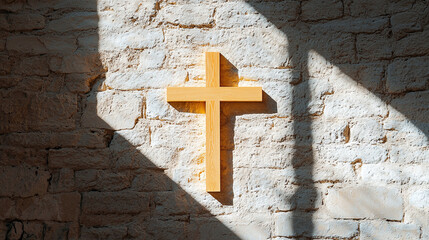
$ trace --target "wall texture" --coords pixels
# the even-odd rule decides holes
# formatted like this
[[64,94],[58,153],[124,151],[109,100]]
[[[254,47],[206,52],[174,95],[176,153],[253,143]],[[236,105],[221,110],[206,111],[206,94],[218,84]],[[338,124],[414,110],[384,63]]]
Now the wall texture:
[[[429,239],[429,2],[422,0],[332,0],[284,1],[122,0],[0,0],[0,239],[284,239],[288,238],[347,239]],[[165,96],[167,86],[205,86],[204,55],[206,51],[222,52],[222,86],[263,86],[264,103],[223,103],[221,116],[222,134],[222,192],[218,194],[205,193],[205,127],[204,104],[194,103],[167,104]]]

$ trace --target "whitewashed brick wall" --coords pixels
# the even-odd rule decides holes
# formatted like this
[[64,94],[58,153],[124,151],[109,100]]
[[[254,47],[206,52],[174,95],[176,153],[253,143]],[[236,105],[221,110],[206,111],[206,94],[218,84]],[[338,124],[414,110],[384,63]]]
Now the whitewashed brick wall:
[[[428,0],[343,0],[273,1],[127,0],[121,1],[99,0],[0,0],[0,238],[11,239],[398,239],[429,239],[429,9]],[[204,54],[208,50],[222,53],[222,84],[226,86],[263,86],[264,103],[223,103],[221,116],[222,192],[218,194],[205,193],[205,126],[204,105],[197,103],[170,104],[166,102],[165,88],[169,86],[205,86]]]

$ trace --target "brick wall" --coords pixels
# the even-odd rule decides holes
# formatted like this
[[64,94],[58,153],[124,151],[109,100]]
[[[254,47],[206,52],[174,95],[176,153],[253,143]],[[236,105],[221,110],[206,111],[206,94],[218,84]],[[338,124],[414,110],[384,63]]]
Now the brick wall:
[[[194,1],[20,0],[0,0],[0,238],[13,239],[275,239],[298,238],[341,239],[429,239],[429,139],[429,1],[418,0],[374,1],[365,0],[249,1]],[[222,86],[263,86],[264,103],[223,103],[221,117],[222,193],[210,194],[205,192],[205,126],[204,105],[197,103],[167,104],[165,96],[166,86],[205,86],[204,54],[207,50],[221,52]]]

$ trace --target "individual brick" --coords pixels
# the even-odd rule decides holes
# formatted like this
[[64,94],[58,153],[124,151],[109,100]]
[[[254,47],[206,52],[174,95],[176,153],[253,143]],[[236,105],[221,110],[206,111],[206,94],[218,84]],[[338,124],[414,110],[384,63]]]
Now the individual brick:
[[60,10],[69,8],[86,10],[91,11],[96,11],[97,9],[97,4],[92,1],[88,0],[35,0],[28,0],[28,4],[31,9],[36,10],[42,11],[47,8],[50,9]]
[[53,171],[52,174],[49,187],[48,192],[52,193],[71,192],[76,190],[75,185],[75,173],[72,169],[68,168],[62,168],[55,171]]
[[429,209],[429,190],[425,189],[416,189],[410,193],[408,197],[408,201],[410,205],[411,206],[418,209]]
[[49,168],[69,168],[77,170],[86,169],[99,169],[108,168],[110,165],[110,152],[106,149],[95,150],[89,149],[80,149],[65,148],[57,150],[53,149],[49,151],[48,164]]
[[387,90],[391,93],[400,93],[408,91],[412,91],[425,90],[429,84],[429,58],[425,57],[419,57],[415,58],[403,59],[394,60],[389,66],[387,70],[387,78],[386,82]]
[[420,238],[420,230],[419,226],[412,224],[392,222],[374,221],[365,221],[360,224],[360,239],[364,240],[375,239],[387,239],[385,240],[392,239],[390,240],[399,239],[416,239]]
[[427,173],[429,170],[429,166],[426,164],[411,164],[403,167],[402,172],[404,181],[405,181],[410,184],[429,184],[429,176]]
[[314,23],[311,27],[312,31],[317,32],[323,32],[328,33],[334,31],[348,33],[346,32],[355,33],[373,33],[379,31],[388,27],[389,23],[389,17],[384,17],[366,18],[342,18],[329,21],[325,22],[318,22]]
[[105,84],[109,87],[116,90],[137,90],[145,88],[165,88],[169,86],[174,86],[176,87],[184,84],[187,78],[187,72],[182,70],[152,70],[154,71],[134,72],[123,72],[107,73],[106,76]]
[[47,34],[40,37],[39,38],[39,39],[44,45],[48,52],[53,53],[58,53],[68,55],[72,53],[77,49],[75,36],[69,35],[47,35]]
[[[421,56],[429,54],[429,43],[427,40],[429,37],[429,31],[421,31],[423,32],[418,32],[409,34],[405,37],[393,43],[394,56]],[[414,44],[409,44],[412,43]]]
[[33,75],[40,76],[45,76],[49,75],[49,69],[48,60],[46,56],[32,56],[34,57],[29,57],[21,58],[19,62],[14,66],[13,70],[15,73],[29,76]]
[[26,31],[39,29],[43,29],[45,26],[45,17],[39,14],[26,13],[24,14],[10,14],[8,15],[8,19],[10,26],[11,30],[20,31]]
[[350,3],[348,11],[349,11],[351,16],[362,17],[369,17],[380,16],[386,14],[388,11],[389,4],[390,2],[386,0],[381,0],[376,2],[369,0],[357,0],[355,1],[350,1]]
[[77,221],[80,211],[80,207],[81,195],[75,191],[71,193],[53,194],[47,194],[40,196],[22,199],[18,199],[16,203],[16,210],[18,214],[20,219],[25,220],[34,220],[57,221],[67,222],[70,221]]
[[372,119],[369,120],[364,119],[360,120],[353,121],[350,125],[350,143],[360,143],[362,144],[367,143],[374,144],[379,143],[383,143],[387,140],[385,138],[386,134],[384,129],[382,123],[376,120]]
[[345,119],[350,118],[385,117],[388,113],[387,108],[387,104],[374,95],[368,93],[362,92],[360,93],[356,93],[352,98],[350,94],[346,93],[337,93],[332,95],[326,96],[325,102],[324,115],[327,119]]
[[378,219],[401,220],[403,216],[403,200],[399,188],[392,187],[372,186],[348,186],[340,189],[330,189],[326,198],[326,206],[330,216],[336,218],[357,219],[361,218]]
[[86,101],[86,108],[84,108],[81,122],[84,127],[89,127],[113,129],[117,130],[126,129],[130,129],[134,127],[138,118],[142,116],[143,98],[142,94],[137,91],[106,91],[102,92],[95,92],[90,95],[89,96]]
[[401,167],[397,165],[381,163],[382,164],[363,164],[360,169],[360,174],[363,181],[370,183],[385,183],[383,184],[395,183],[400,184],[404,180],[402,172]]
[[392,57],[393,52],[391,39],[387,35],[381,34],[359,34],[356,40],[357,56],[363,61],[373,61],[377,60],[388,59]]
[[77,73],[67,74],[65,78],[65,85],[69,92],[74,93],[87,93],[91,91],[92,89],[97,87],[96,84],[99,79],[100,75],[100,74],[96,72],[94,73]]
[[15,1],[10,1],[2,0],[1,4],[0,5],[0,10],[4,10],[8,12],[17,12],[22,9],[23,5],[24,5],[25,1],[21,0]]
[[96,33],[87,33],[89,34],[84,34],[78,37],[76,43],[77,41],[77,45],[80,50],[91,51],[98,51],[99,39],[99,35]]
[[135,191],[147,192],[158,191],[172,191],[173,189],[173,183],[171,179],[167,176],[165,174],[163,171],[150,170],[146,170],[136,176],[132,182],[131,188]]
[[54,222],[48,221],[50,222],[44,222],[43,227],[43,235],[45,238],[52,239],[78,239],[79,237],[80,228],[78,223],[76,222],[68,222],[66,223]]
[[55,148],[70,147],[68,148],[77,147],[83,147],[92,149],[97,148],[105,148],[107,147],[110,136],[108,132],[104,130],[75,130],[77,131],[61,132],[54,133],[44,132],[39,132],[23,133],[17,132],[5,135],[0,135],[0,143],[3,145],[8,145],[25,147],[38,148]]
[[388,157],[388,151],[386,147],[381,145],[361,144],[331,144],[329,145],[323,145],[315,147],[314,150],[317,159],[318,159],[330,162],[345,162],[352,163],[356,161],[360,161],[364,163],[377,163],[385,161]]
[[[350,63],[354,61],[355,57],[355,37],[351,33],[339,32],[317,32],[317,31],[311,34],[303,35],[299,33],[292,32],[292,37],[295,37],[297,42],[308,41],[307,46],[315,51],[319,55],[323,57],[322,62],[327,60],[332,63],[341,64]],[[299,59],[299,61],[305,61],[307,57],[310,62],[311,60],[305,52],[299,52],[295,54],[304,54]],[[309,51],[310,55],[314,51]],[[299,62],[293,64],[299,65]],[[320,63],[317,63],[319,66],[320,68]]]
[[47,192],[47,188],[49,183],[48,180],[51,176],[49,172],[43,169],[35,167],[31,167],[21,166],[17,167],[3,166],[0,169],[0,186],[2,186],[0,189],[0,196],[17,197],[30,197],[36,195],[42,195]]
[[47,154],[48,152],[44,149],[26,148],[10,146],[0,146],[0,165],[11,166],[25,165],[34,166],[43,166],[46,164]]
[[178,215],[186,213],[193,213],[200,214],[208,211],[203,207],[197,203],[195,201],[190,195],[180,188],[179,190],[174,191],[158,192],[154,193],[154,214],[157,216],[161,216]]
[[101,61],[98,53],[90,52],[78,51],[61,57],[54,57],[50,58],[49,63],[49,69],[54,72],[63,73],[100,73],[104,71],[101,65]]
[[422,29],[422,27],[419,21],[419,17],[417,13],[408,11],[407,12],[397,13],[399,14],[392,15],[391,19],[392,29],[393,33],[395,34],[397,38],[400,38],[407,35],[407,33],[414,32],[418,31]]
[[3,112],[0,118],[0,132],[23,131],[34,130],[32,131],[43,130],[72,130],[75,126],[75,117],[77,113],[77,100],[75,95],[67,94],[44,94],[29,92],[17,92],[13,91],[3,96],[3,103],[0,107],[0,111]]
[[91,228],[83,227],[81,231],[80,237],[84,239],[122,239],[126,237],[127,235],[127,227],[123,226],[121,227],[97,227]]
[[107,30],[103,31],[102,26],[99,32],[99,43],[98,48],[100,52],[107,51],[115,51],[119,49],[128,49],[126,48],[135,49],[140,49],[151,48],[159,46],[162,46],[164,39],[164,34],[162,30],[158,28],[152,29],[131,28],[128,32],[124,33],[120,32],[115,32],[116,29],[112,30]]
[[[8,219],[16,218],[17,216],[15,208],[15,202],[10,198],[0,198],[0,203],[2,207],[0,209],[0,218],[1,220]],[[1,229],[0,231],[1,233]]]
[[[238,27],[236,28],[251,27],[267,27],[273,24],[280,24],[296,19],[298,14],[299,4],[297,1],[281,1],[279,2],[253,2],[250,4],[243,2],[228,2],[221,5],[220,7],[216,8],[215,21],[217,27],[227,28]],[[268,19],[263,16],[269,16]]]
[[152,203],[152,195],[149,193],[144,193],[129,191],[121,191],[119,192],[88,192],[83,194],[82,206],[82,210],[83,214],[128,214],[126,213],[134,214],[138,213],[147,212],[150,210]]
[[63,16],[59,19],[55,20],[49,22],[47,28],[54,31],[58,32],[79,31],[83,30],[96,29],[98,25],[98,17],[96,12],[73,12]]
[[344,220],[309,220],[308,217],[303,217],[290,212],[288,213],[275,213],[275,226],[274,235],[280,237],[293,237],[297,236],[335,238],[349,238],[357,235],[358,231],[358,225],[356,222]]
[[[218,30],[210,29],[212,30],[197,28],[180,28],[176,29],[165,29],[165,41],[168,46],[173,46],[190,47],[210,45],[216,45],[227,42],[226,36],[227,37],[229,33],[223,30]],[[158,33],[155,30],[154,33]],[[147,36],[152,36],[151,34]]]
[[[404,120],[404,116],[408,120],[418,122],[421,124],[414,124],[413,126],[418,128],[422,128],[423,132],[427,132],[425,124],[427,125],[428,121],[427,117],[429,113],[429,91],[418,91],[416,92],[409,92],[404,95],[396,97],[391,101],[389,108],[390,112],[389,119],[396,120]],[[403,122],[403,127],[411,127],[412,124],[408,122]]]
[[417,147],[405,146],[402,144],[398,145],[392,145],[390,148],[389,153],[389,157],[390,155],[389,161],[393,163],[402,163],[406,164],[419,163],[429,163],[429,152],[427,148],[423,147]]
[[342,16],[343,12],[343,5],[342,1],[336,0],[324,0],[320,1],[316,0],[312,0],[303,2],[302,7],[301,19],[306,20],[312,21],[328,19],[334,19]]
[[104,170],[89,169],[87,170],[76,171],[75,175],[76,187],[80,192],[92,190],[99,191],[119,191],[130,187],[132,179],[132,175],[129,171],[121,172],[115,172]]
[[0,29],[2,30],[9,31],[10,29],[10,25],[8,21],[8,14],[2,13],[4,14],[0,14]]
[[164,7],[159,11],[158,16],[160,22],[168,23],[177,25],[190,26],[204,26],[209,25],[213,23],[213,15],[214,11],[213,7],[210,7],[206,5],[200,4],[187,4],[181,5],[168,5]]

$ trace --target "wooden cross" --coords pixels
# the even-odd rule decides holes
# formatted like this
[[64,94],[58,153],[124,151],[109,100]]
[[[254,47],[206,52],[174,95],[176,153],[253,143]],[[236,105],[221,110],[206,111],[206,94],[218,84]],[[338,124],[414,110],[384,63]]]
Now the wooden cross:
[[220,53],[216,52],[206,52],[206,87],[171,87],[167,88],[167,102],[182,102],[186,101],[201,102],[205,102],[206,106],[206,192],[220,192],[221,188],[220,157],[220,101],[235,102],[262,102],[262,87],[220,87]]

